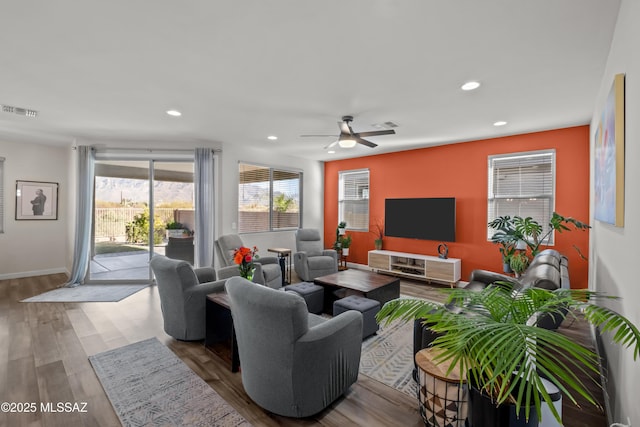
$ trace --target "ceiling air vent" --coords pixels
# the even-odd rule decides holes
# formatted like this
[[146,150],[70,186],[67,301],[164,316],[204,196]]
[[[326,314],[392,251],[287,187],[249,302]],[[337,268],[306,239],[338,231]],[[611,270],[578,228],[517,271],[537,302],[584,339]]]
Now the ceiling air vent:
[[386,121],[388,122],[378,123],[372,124],[373,127],[379,129],[390,129],[398,127],[398,125],[391,121]]
[[7,113],[12,113],[23,116],[30,117],[37,117],[38,113],[38,111],[30,109],[6,105],[2,105],[2,112]]

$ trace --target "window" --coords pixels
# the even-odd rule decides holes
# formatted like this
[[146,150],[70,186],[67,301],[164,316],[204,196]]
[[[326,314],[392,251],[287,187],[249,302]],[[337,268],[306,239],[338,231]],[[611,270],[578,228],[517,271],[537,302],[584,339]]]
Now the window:
[[238,224],[238,232],[243,233],[272,231],[301,227],[301,194],[302,172],[285,170],[240,163],[239,168]]
[[[555,186],[555,150],[490,156],[488,160],[488,222],[500,216],[510,216],[531,217],[543,226],[542,236],[548,231],[548,224],[554,210]],[[487,227],[489,239],[495,230]],[[553,244],[553,233],[548,243]]]
[[347,228],[351,230],[368,231],[369,227],[369,170],[356,170],[339,172],[339,198],[338,202],[339,210],[339,222],[346,222]]
[[4,162],[5,158],[0,156],[0,233],[4,233]]

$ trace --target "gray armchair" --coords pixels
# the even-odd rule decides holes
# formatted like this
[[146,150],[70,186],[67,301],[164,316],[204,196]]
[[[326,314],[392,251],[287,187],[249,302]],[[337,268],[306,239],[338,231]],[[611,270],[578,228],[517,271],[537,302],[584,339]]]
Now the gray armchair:
[[296,246],[296,252],[294,255],[294,269],[302,281],[312,281],[317,277],[335,273],[338,271],[338,256],[336,251],[332,249],[324,249],[320,233],[317,229],[298,229],[295,234]]
[[207,294],[224,291],[225,280],[216,281],[216,271],[211,267],[206,267],[195,269],[186,261],[170,259],[164,256],[159,255],[153,257],[150,262],[151,267],[156,279],[164,323],[164,329],[167,334],[179,340],[191,341],[205,339],[205,306]]
[[[260,284],[276,289],[282,288],[283,280],[281,269],[277,257],[273,256],[261,256],[254,261],[256,265],[253,281]],[[234,234],[220,236],[216,241],[218,256],[221,266],[235,266],[233,258],[234,251],[238,248],[245,246],[239,235]]]
[[320,412],[340,396],[357,380],[361,353],[362,331],[362,314],[356,311],[347,311],[329,320],[308,312],[304,299],[295,293],[278,291],[250,282],[240,277],[231,277],[225,286],[229,296],[240,358],[242,381],[245,391],[262,408],[279,415],[291,417],[306,417]]

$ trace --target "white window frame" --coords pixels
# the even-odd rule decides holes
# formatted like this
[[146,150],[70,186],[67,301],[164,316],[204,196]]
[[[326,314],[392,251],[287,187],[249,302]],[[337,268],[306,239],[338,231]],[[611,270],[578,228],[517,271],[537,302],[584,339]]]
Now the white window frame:
[[[256,163],[239,161],[238,164],[238,210],[238,224],[237,228],[239,234],[244,234],[281,231],[294,229],[302,227],[303,209],[302,197],[303,189],[303,171],[289,168],[276,167],[261,165]],[[240,186],[244,184],[241,175],[242,165],[262,169],[268,171],[268,197],[269,201],[268,212],[268,227],[264,229],[247,231],[242,231],[241,218],[240,219],[241,205]],[[284,172],[298,175],[298,213],[297,226],[293,227],[274,227],[274,172]]]
[[[369,231],[369,218],[370,208],[369,204],[370,190],[370,174],[369,169],[359,169],[357,170],[339,171],[338,190],[338,222],[346,222],[348,230],[359,231]],[[363,211],[358,215],[360,221],[355,220],[353,210],[359,210]]]
[[[542,236],[549,230],[548,224],[555,208],[556,166],[556,153],[554,149],[494,155],[488,157],[488,188],[487,223],[500,216],[515,216],[526,217],[530,216],[543,227]],[[501,193],[496,180],[497,173],[496,168],[501,163],[505,171],[510,170],[504,176],[517,180],[517,190],[513,184],[509,184],[510,192]],[[535,169],[543,165],[550,165],[550,176],[546,176],[542,173],[536,174]],[[487,239],[490,240],[495,230],[487,226]],[[536,186],[533,180],[543,180],[544,184],[539,185],[537,191],[532,191]],[[546,209],[537,207],[541,201],[548,200]],[[551,234],[547,243],[551,247],[554,243],[554,233]],[[526,209],[529,201],[534,202],[530,209]],[[542,210],[541,214],[532,214],[536,210]],[[499,206],[500,201],[506,202]],[[520,162],[524,166],[517,166]],[[513,204],[510,210],[509,204]],[[527,181],[528,176],[531,180]]]

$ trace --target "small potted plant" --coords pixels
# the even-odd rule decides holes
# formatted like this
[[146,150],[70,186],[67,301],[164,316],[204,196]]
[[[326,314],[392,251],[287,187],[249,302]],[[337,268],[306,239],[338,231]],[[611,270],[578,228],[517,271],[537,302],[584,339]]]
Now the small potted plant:
[[184,226],[182,223],[175,221],[169,221],[165,226],[167,239],[170,237],[179,238],[183,237],[184,230]]
[[343,221],[339,223],[337,229],[337,235],[344,235],[346,231],[346,226],[347,226],[346,222]]
[[344,256],[348,256],[349,254],[349,249],[352,242],[352,236],[348,234],[345,234],[343,238],[342,236],[341,243],[342,255]]
[[509,258],[509,263],[511,270],[515,273],[516,277],[520,277],[522,274],[528,267],[530,263],[530,260],[525,251],[515,251]]
[[380,222],[373,224],[373,228],[371,232],[374,234],[374,246],[376,250],[378,250],[382,249],[384,233],[384,227]]

